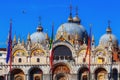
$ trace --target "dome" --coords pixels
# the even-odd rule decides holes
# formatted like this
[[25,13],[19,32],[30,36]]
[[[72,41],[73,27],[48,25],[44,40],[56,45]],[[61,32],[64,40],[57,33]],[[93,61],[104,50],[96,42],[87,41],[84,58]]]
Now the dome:
[[76,23],[80,24],[81,21],[79,17],[78,16],[74,16],[76,17],[73,17],[73,22]]
[[59,27],[57,31],[57,35],[61,35],[60,34],[62,35],[63,32],[65,32],[69,35],[75,36],[76,34],[76,32],[79,36],[79,38],[83,39],[84,35],[85,32],[86,34],[86,32],[85,28],[81,25],[79,25],[75,23],[65,23],[63,24]]
[[39,43],[43,42],[46,38],[46,36],[47,34],[43,32],[43,28],[40,26],[37,27],[37,32],[34,32],[34,33],[30,35],[31,41],[34,43],[39,42]]
[[118,45],[118,41],[115,35],[113,34],[112,33],[111,28],[109,26],[106,30],[107,33],[102,36],[101,37],[99,43],[100,44],[106,47],[109,46],[108,43],[110,41],[112,41],[113,44],[117,46]]

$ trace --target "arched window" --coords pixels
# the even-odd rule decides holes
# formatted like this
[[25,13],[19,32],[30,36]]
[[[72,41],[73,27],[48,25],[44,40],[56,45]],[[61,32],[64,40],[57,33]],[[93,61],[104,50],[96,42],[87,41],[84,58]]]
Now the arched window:
[[113,80],[118,80],[118,71],[115,67],[112,71],[112,74]]
[[18,62],[21,63],[22,61],[21,57],[20,59],[19,57]]
[[40,60],[41,59],[37,58],[37,62],[40,62]]

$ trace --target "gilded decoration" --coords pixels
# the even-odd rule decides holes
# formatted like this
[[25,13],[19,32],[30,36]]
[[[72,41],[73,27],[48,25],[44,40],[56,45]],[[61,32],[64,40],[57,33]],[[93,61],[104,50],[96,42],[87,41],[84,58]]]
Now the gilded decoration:
[[35,49],[37,50],[33,50],[31,56],[40,56],[44,55],[44,51],[39,49]]

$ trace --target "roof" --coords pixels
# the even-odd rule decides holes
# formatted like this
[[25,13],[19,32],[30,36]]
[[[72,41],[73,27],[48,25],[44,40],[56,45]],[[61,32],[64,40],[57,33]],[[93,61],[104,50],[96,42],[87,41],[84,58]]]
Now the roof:
[[0,48],[0,51],[6,51],[6,48]]

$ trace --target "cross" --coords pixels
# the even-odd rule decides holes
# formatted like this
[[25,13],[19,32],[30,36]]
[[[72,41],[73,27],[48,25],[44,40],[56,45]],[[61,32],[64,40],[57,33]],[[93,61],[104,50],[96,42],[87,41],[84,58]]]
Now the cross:
[[108,26],[110,26],[111,21],[109,19],[108,22]]

